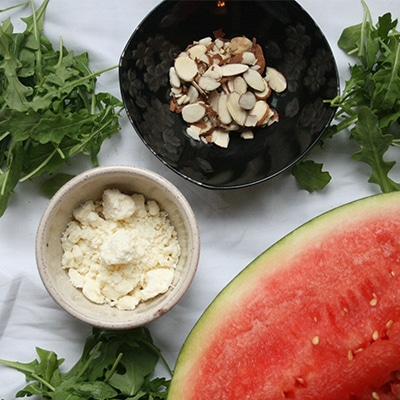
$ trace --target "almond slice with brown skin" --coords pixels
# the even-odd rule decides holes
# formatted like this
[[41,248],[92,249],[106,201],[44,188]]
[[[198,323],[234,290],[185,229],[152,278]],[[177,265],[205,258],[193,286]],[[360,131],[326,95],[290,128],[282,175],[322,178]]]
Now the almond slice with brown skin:
[[257,70],[250,68],[245,72],[244,72],[242,76],[249,86],[255,90],[259,91],[261,92],[265,90],[266,84],[265,80],[263,78]]
[[257,99],[260,100],[266,100],[271,95],[272,91],[271,86],[270,88],[268,81],[267,83],[266,78],[263,78],[266,83],[265,88],[265,90],[261,91],[259,91],[255,90],[254,93]]
[[277,110],[273,109],[271,109],[271,112],[272,114],[269,119],[267,123],[268,125],[269,126],[276,122],[280,122],[279,121],[280,118],[278,113]]
[[249,115],[254,115],[257,119],[256,127],[262,125],[264,121],[269,114],[270,108],[268,104],[264,101],[260,100],[256,102],[256,103],[252,110],[249,111]]
[[272,67],[267,67],[266,70],[266,74],[265,76],[268,83],[272,90],[273,90],[278,93],[280,93],[287,89],[287,83],[286,79],[283,74],[276,69]]

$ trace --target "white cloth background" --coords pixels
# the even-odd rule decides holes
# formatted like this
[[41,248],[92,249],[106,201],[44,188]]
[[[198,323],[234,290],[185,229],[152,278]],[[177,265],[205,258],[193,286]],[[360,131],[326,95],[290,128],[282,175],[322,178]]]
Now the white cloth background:
[[[327,151],[313,151],[313,159],[324,163],[325,169],[331,172],[333,179],[324,191],[311,194],[298,188],[294,178],[288,173],[259,185],[238,191],[209,191],[186,181],[169,170],[148,151],[135,133],[124,113],[121,120],[122,132],[105,143],[99,157],[101,166],[121,163],[142,166],[156,171],[176,184],[190,202],[198,219],[201,236],[201,257],[197,275],[187,295],[170,313],[148,326],[156,343],[172,366],[186,336],[202,312],[221,289],[242,269],[263,251],[283,236],[310,219],[339,205],[379,192],[377,187],[368,183],[369,168],[350,159],[354,149],[342,134],[326,144]],[[79,356],[85,339],[92,328],[74,319],[59,308],[49,296],[41,283],[36,267],[34,247],[36,229],[47,202],[39,193],[37,180],[20,185],[11,200],[7,211],[0,221],[0,358],[28,362],[36,357],[35,346],[55,351],[61,357],[66,358],[65,367],[71,366]],[[121,53],[135,27],[160,0],[50,0],[45,20],[45,33],[56,45],[61,35],[67,48],[78,53],[88,50],[92,71],[118,64]],[[327,37],[335,54],[342,83],[349,77],[348,64],[353,61],[346,57],[336,44],[343,28],[361,22],[363,15],[361,0],[298,0],[319,25]],[[0,399],[10,400],[25,383],[23,375],[0,365]],[[374,19],[388,11],[400,18],[400,0],[369,0],[369,7]],[[99,78],[98,90],[111,92],[120,98],[117,69]],[[10,15],[17,29],[23,29],[18,17],[30,15],[30,7],[20,10],[0,14],[0,20]],[[70,170],[76,173],[91,167],[89,160],[75,159]],[[20,2],[15,0],[1,0],[1,9]]]

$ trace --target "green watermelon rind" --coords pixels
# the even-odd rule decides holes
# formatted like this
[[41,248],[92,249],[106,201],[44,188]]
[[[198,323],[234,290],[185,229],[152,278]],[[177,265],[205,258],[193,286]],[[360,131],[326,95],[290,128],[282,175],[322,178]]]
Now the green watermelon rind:
[[210,336],[217,333],[216,327],[220,326],[225,314],[224,310],[235,302],[240,303],[240,296],[246,293],[251,287],[252,282],[256,282],[260,276],[273,273],[275,269],[271,269],[270,264],[275,265],[277,260],[282,259],[290,265],[290,259],[296,256],[296,247],[300,250],[308,243],[322,240],[333,232],[337,233],[351,225],[368,221],[370,217],[385,218],[393,213],[400,213],[400,192],[391,192],[393,193],[377,194],[347,203],[325,212],[306,222],[283,237],[260,254],[227,284],[219,293],[205,310],[192,328],[183,345],[178,356],[172,381],[170,386],[168,400],[182,399],[179,395],[186,384],[190,386],[190,382],[186,382],[185,371],[193,365],[206,347]]

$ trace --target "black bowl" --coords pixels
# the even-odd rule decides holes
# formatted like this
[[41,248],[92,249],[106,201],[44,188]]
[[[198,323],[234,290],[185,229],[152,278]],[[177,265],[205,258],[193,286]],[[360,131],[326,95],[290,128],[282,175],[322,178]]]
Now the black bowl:
[[[291,0],[265,1],[238,1],[234,0],[192,1],[163,1],[145,18],[131,36],[121,56],[119,74],[121,94],[130,121],[144,143],[164,164],[183,177],[203,187],[214,189],[231,189],[249,186],[269,179],[285,171],[296,163],[316,144],[331,121],[336,111],[323,101],[335,97],[339,92],[339,81],[336,63],[329,44],[320,29],[309,15],[299,4]],[[279,111],[280,121],[270,126],[255,129],[255,139],[245,140],[233,132],[228,149],[190,139],[186,133],[187,126],[181,116],[170,111],[170,88],[168,72],[177,54],[194,41],[211,35],[218,29],[222,29],[228,39],[237,36],[254,37],[263,48],[267,64],[281,71],[287,79],[288,87],[284,93],[271,95],[268,102]]]

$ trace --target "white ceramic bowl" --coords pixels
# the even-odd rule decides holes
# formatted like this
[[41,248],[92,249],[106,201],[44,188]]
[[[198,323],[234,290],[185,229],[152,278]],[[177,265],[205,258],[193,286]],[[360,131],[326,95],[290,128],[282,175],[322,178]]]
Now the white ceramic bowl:
[[[187,291],[196,273],[200,250],[199,232],[195,216],[191,207],[180,191],[171,183],[159,175],[146,169],[129,166],[109,166],[95,168],[76,176],[62,187],[53,197],[46,208],[39,224],[36,240],[36,260],[40,276],[46,289],[58,305],[73,316],[93,326],[109,329],[127,329],[144,325],[166,313],[177,304]],[[107,304],[101,305],[93,303],[84,296],[81,290],[73,286],[66,271],[61,267],[62,250],[61,237],[71,219],[73,211],[86,200],[97,200],[101,198],[103,191],[108,188],[116,188],[125,193],[141,193],[148,199],[156,200],[162,210],[167,211],[170,220],[176,230],[181,249],[181,254],[172,285],[167,292],[155,298],[139,304],[134,310],[120,310]]]

